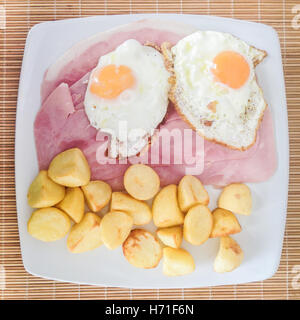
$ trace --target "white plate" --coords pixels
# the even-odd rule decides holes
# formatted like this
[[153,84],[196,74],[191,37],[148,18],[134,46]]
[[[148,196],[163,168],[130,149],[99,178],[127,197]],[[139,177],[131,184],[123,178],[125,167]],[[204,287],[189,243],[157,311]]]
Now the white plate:
[[[288,141],[288,128],[284,81],[279,41],[276,32],[269,26],[237,20],[214,17],[193,15],[123,15],[121,16],[102,16],[42,23],[34,26],[28,34],[23,61],[18,98],[16,130],[16,150],[15,155],[17,207],[20,238],[23,262],[27,271],[35,275],[51,279],[88,284],[138,288],[158,288],[195,287],[241,283],[261,280],[271,277],[277,270],[280,259],[285,225],[288,185],[289,156]],[[139,19],[151,17],[178,20],[193,25],[197,28],[215,30],[232,33],[256,47],[268,51],[268,57],[257,68],[258,77],[268,103],[272,111],[275,126],[278,161],[278,168],[272,178],[265,182],[250,185],[254,196],[254,208],[252,216],[238,216],[243,229],[241,233],[234,236],[244,250],[245,256],[244,261],[239,268],[229,274],[218,274],[213,271],[213,262],[217,252],[219,239],[212,239],[199,247],[183,244],[192,254],[196,261],[196,271],[188,276],[168,278],[162,274],[162,262],[156,269],[148,270],[137,269],[130,265],[122,255],[121,248],[110,252],[103,246],[93,251],[76,255],[68,252],[65,239],[52,243],[44,243],[34,239],[27,232],[27,222],[33,210],[27,204],[26,195],[28,187],[38,171],[33,131],[33,122],[40,106],[40,87],[44,70],[73,44],[97,32]],[[220,191],[209,188],[210,193],[214,201]]]

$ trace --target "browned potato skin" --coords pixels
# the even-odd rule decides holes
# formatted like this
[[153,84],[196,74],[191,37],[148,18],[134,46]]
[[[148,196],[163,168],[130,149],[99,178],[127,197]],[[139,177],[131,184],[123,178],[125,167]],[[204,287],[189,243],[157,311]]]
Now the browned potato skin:
[[61,202],[56,205],[56,207],[62,210],[68,214],[76,223],[79,223],[83,217],[84,213],[84,198],[83,193],[79,187],[74,187],[76,188],[66,188],[66,193],[64,198]]
[[185,216],[183,232],[185,240],[190,243],[194,245],[200,245],[206,241],[207,241],[210,236],[212,230],[213,224],[213,219],[212,215],[210,211],[206,206],[202,205],[196,205],[189,210]]
[[61,153],[54,157],[49,166],[48,173],[49,177],[54,181],[59,184],[69,187],[77,187],[85,185],[90,181],[90,169],[87,161],[84,155],[80,149],[76,148],[72,148],[65,151]]
[[47,242],[50,242],[62,239],[69,232],[71,225],[69,217],[62,211],[56,208],[52,207],[44,208],[35,210],[32,214],[27,224],[28,232],[30,235],[39,240]]
[[237,268],[242,263],[244,256],[243,252],[241,248],[237,242],[235,240],[228,236],[224,237],[220,237],[220,245],[219,250],[214,262],[214,271],[219,273],[230,272]]
[[94,212],[98,212],[108,204],[111,198],[112,190],[110,186],[110,185],[105,182],[98,180],[94,181],[90,181],[87,185],[81,187],[82,190],[85,196],[89,209]]
[[233,213],[245,215],[250,215],[252,210],[252,198],[250,189],[247,185],[238,183],[234,183],[227,186],[223,189],[221,194],[218,200],[218,207],[232,211]]
[[152,199],[156,195],[159,190],[160,186],[160,179],[157,173],[150,167],[146,165],[142,164],[134,164],[127,169],[124,175],[124,186],[127,192],[134,198],[138,200],[147,200]]
[[195,270],[195,263],[193,258],[189,252],[181,248],[173,248],[167,247],[163,249],[163,273],[168,276],[180,276],[185,275],[191,273]]
[[157,235],[164,245],[174,248],[179,248],[181,245],[183,237],[183,230],[182,226],[176,226],[174,227],[162,228],[157,230]]
[[74,225],[71,230],[67,240],[67,246],[70,252],[75,253],[80,253],[92,250],[98,247],[103,244],[101,237],[100,230],[101,218],[94,213],[86,213],[80,223]]
[[147,230],[141,229],[133,229],[130,234],[126,240],[123,244],[123,253],[128,262],[134,266],[138,268],[142,268],[146,269],[155,268],[159,263],[162,257],[162,249],[159,242],[155,236]]
[[238,233],[242,230],[240,225],[237,219],[233,213],[232,212],[225,209],[220,208],[216,208],[212,213],[213,217],[213,227],[212,232],[210,236],[212,238],[219,237],[223,237],[232,234]]
[[179,225],[184,222],[184,216],[179,207],[177,197],[177,185],[171,184],[161,189],[154,199],[152,209],[154,225],[159,228],[168,227]]
[[133,223],[136,225],[142,225],[147,224],[151,221],[152,217],[152,213],[150,208],[148,204],[140,200],[137,200],[132,197],[131,196],[121,192],[113,192],[112,194],[111,205],[111,211],[123,211],[129,214],[133,219]]
[[49,178],[46,170],[41,170],[29,187],[27,197],[29,205],[34,208],[40,208],[49,207],[53,206],[59,202],[64,198],[65,194],[65,190],[64,186],[62,186],[56,183]]
[[187,212],[191,207],[197,204],[199,204],[208,205],[209,201],[209,196],[206,190],[199,179],[195,177],[190,175],[185,175],[181,180],[178,186],[178,200],[180,208],[183,212]]

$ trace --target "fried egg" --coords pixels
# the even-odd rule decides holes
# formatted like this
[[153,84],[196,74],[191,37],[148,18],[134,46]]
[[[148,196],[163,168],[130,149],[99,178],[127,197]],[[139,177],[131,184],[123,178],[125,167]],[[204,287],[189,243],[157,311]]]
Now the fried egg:
[[254,67],[265,57],[266,53],[251,46],[245,42],[227,33],[211,31],[197,31],[179,41],[170,51],[165,53],[165,58],[171,60],[174,74],[174,84],[170,92],[170,97],[179,112],[190,125],[206,138],[235,149],[245,150],[255,142],[257,130],[266,105],[261,88],[257,84]]
[[170,87],[169,81],[170,74],[166,69],[164,65],[164,59],[160,52],[152,47],[141,45],[138,41],[131,39],[123,43],[113,51],[105,55],[100,58],[98,64],[92,71],[90,76],[84,101],[85,111],[92,126],[110,135],[109,156],[114,158],[118,157],[122,158],[136,155],[146,146],[155,129],[163,119],[166,113],[168,104],[168,94]]

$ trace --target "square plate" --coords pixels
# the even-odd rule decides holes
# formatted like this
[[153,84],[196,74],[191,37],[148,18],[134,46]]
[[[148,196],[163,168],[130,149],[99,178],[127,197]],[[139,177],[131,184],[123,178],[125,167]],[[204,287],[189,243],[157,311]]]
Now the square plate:
[[[234,284],[262,280],[270,277],[276,272],[280,260],[285,224],[288,187],[289,155],[287,109],[279,39],[274,29],[262,24],[217,17],[193,15],[144,15],[101,16],[42,23],[34,26],[30,31],[27,38],[23,61],[20,83],[17,110],[15,163],[16,171],[16,189],[18,220],[23,263],[27,271],[35,275],[51,279],[88,284],[137,288],[178,288]],[[238,216],[244,231],[234,236],[244,250],[245,256],[242,265],[231,273],[218,274],[213,271],[213,262],[218,250],[219,239],[211,239],[199,247],[183,243],[183,247],[191,252],[196,262],[196,271],[186,276],[169,278],[162,274],[162,262],[156,269],[144,270],[135,268],[126,261],[120,248],[113,251],[108,250],[103,246],[92,251],[76,255],[68,252],[65,239],[52,243],[44,243],[33,238],[27,232],[27,222],[33,210],[28,206],[26,196],[28,187],[38,171],[38,167],[33,134],[33,122],[40,106],[40,87],[45,69],[72,45],[98,31],[103,31],[119,25],[131,22],[143,18],[157,18],[181,21],[201,29],[214,30],[228,32],[263,50],[268,51],[268,57],[257,68],[258,77],[266,99],[271,109],[274,122],[278,161],[277,171],[267,182],[250,184],[254,200],[254,208],[251,216]],[[208,187],[213,206],[220,191]]]

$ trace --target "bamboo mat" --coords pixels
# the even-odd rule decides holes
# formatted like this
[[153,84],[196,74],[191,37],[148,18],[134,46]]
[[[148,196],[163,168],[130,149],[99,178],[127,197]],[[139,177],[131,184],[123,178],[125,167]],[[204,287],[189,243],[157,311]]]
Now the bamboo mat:
[[[300,169],[300,22],[296,16],[300,11],[300,1],[229,0],[221,1],[206,0],[182,1],[117,0],[39,1],[32,0],[22,1],[0,0],[0,127],[0,191],[1,201],[0,224],[0,299],[174,299],[300,299]],[[285,76],[288,107],[290,138],[290,179],[288,215],[280,268],[274,277],[265,281],[241,285],[194,289],[156,290],[136,290],[78,285],[47,280],[30,275],[24,269],[21,257],[18,233],[15,197],[14,172],[14,142],[16,107],[19,77],[25,41],[28,30],[37,23],[45,21],[105,14],[129,14],[131,13],[171,13],[206,14],[250,20],[270,25],[276,29],[280,37]]]

